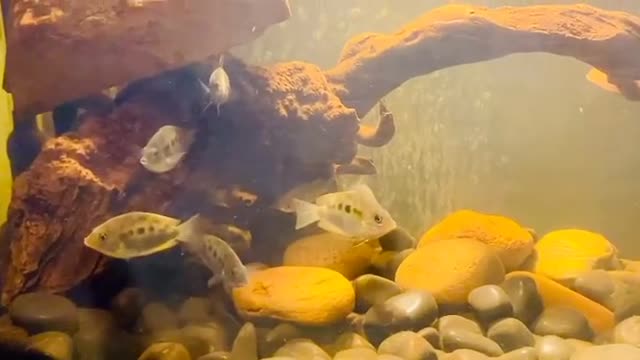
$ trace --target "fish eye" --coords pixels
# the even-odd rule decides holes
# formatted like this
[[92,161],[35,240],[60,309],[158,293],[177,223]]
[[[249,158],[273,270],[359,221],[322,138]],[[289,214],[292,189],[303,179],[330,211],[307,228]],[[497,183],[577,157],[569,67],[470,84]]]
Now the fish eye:
[[107,236],[106,233],[100,233],[98,236],[98,237],[101,242],[105,242],[107,240]]
[[374,220],[377,224],[381,224],[383,222],[383,218],[379,214],[375,214],[374,216]]

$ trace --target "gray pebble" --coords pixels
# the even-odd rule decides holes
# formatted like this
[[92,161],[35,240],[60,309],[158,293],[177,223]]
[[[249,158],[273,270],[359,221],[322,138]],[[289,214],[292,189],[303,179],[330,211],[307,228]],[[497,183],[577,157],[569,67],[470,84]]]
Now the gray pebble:
[[589,322],[585,315],[575,309],[563,307],[551,307],[544,310],[533,326],[534,332],[539,335],[556,335],[563,338],[572,338],[584,340],[592,340],[594,333],[590,326]]
[[632,345],[640,347],[640,316],[633,316],[621,322],[616,326],[613,334],[615,343],[626,344]]
[[357,278],[352,282],[353,284],[356,296],[356,312],[363,313],[367,311],[373,305],[382,303],[393,296],[400,294],[402,290],[396,283],[383,277],[371,274],[366,274]]
[[370,349],[366,348],[355,348],[343,350],[337,353],[333,358],[333,360],[356,360],[354,359],[363,360],[377,360],[378,355],[375,350]]
[[605,360],[609,359],[622,360],[640,360],[640,348],[626,344],[611,344],[607,345],[595,346],[577,351],[571,356],[570,360]]
[[513,318],[505,318],[507,319],[500,320],[491,325],[487,332],[487,337],[499,344],[503,351],[507,352],[526,347],[530,347],[535,345],[535,340],[533,335],[529,329],[520,320]]
[[447,315],[442,317],[438,321],[438,329],[441,334],[449,330],[463,330],[482,335],[482,330],[480,326],[475,322],[459,315]]
[[265,334],[264,338],[259,347],[260,355],[264,357],[273,355],[277,349],[284,345],[288,341],[294,339],[303,337],[303,331],[296,326],[288,323],[281,323],[270,330]]
[[242,326],[233,343],[230,358],[232,360],[258,360],[257,337],[255,326],[252,323],[248,322]]
[[477,288],[470,292],[468,296],[468,303],[475,312],[478,319],[486,325],[500,319],[513,316],[513,306],[507,294],[500,286],[494,285],[485,285]]
[[360,335],[353,332],[347,332],[340,335],[333,343],[326,346],[324,348],[327,353],[332,356],[341,351],[349,349],[360,348],[364,348],[368,349],[375,350],[375,347],[364,338]]
[[574,290],[591,299],[613,310],[612,295],[616,289],[616,285],[612,277],[605,270],[594,270],[585,272],[577,276],[573,285]]
[[274,356],[288,356],[297,359],[331,360],[331,357],[326,352],[312,341],[308,339],[294,339],[289,341],[275,352]]
[[211,304],[209,299],[202,297],[189,297],[181,304],[177,314],[179,321],[183,324],[187,324],[207,322],[211,320]]
[[26,329],[29,333],[34,334],[47,331],[61,331],[72,335],[77,330],[78,324],[78,316],[77,307],[70,301],[62,296],[50,294],[43,292],[35,292],[26,294],[20,295],[13,300],[8,309],[11,320],[15,325]]
[[517,349],[496,358],[496,360],[539,360],[536,351],[533,347],[522,347],[524,348]]
[[538,291],[537,286],[534,280],[525,276],[515,276],[506,280],[500,285],[506,293],[511,301],[512,306],[513,304],[514,317],[520,320],[525,324],[529,326],[540,314],[544,308],[542,299]]
[[438,360],[434,349],[426,340],[415,332],[407,331],[402,331],[390,336],[381,343],[378,349],[378,354],[389,354],[398,356],[406,360]]
[[150,303],[143,308],[141,318],[143,328],[147,331],[152,333],[178,328],[178,319],[176,314],[168,307],[164,304],[156,302],[154,303]]
[[575,348],[569,343],[560,337],[553,335],[550,335],[539,338],[535,346],[539,360],[569,360],[575,351]]
[[489,360],[490,358],[486,355],[482,353],[473,350],[467,349],[458,349],[449,354],[445,359],[448,360]]
[[395,274],[397,269],[402,261],[412,253],[415,249],[407,249],[399,252],[393,251],[384,251],[377,255],[373,257],[371,266],[373,273],[374,273],[383,277],[391,280],[395,280]]
[[379,242],[381,247],[383,251],[400,251],[408,249],[413,249],[416,247],[417,243],[416,239],[404,229],[400,227],[398,227],[385,235],[379,238]]
[[427,327],[417,332],[421,336],[435,348],[438,349],[440,348],[440,335],[438,330],[432,327]]
[[498,356],[503,354],[504,352],[496,342],[481,335],[464,329],[450,329],[445,331],[441,331],[441,348],[448,353],[460,349],[466,349],[473,350],[491,356]]

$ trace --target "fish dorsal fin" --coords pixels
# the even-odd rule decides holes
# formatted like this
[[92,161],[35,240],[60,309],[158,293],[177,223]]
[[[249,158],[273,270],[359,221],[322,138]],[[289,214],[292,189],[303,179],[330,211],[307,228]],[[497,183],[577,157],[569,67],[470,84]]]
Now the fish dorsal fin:
[[220,68],[224,66],[224,56],[222,53],[219,58],[218,64],[218,68],[219,66]]

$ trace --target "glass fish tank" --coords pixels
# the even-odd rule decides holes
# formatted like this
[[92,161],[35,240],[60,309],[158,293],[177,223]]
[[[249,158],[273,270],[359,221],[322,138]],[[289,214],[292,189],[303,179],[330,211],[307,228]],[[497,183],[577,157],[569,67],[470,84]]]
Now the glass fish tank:
[[640,36],[640,3],[636,0],[402,0],[82,0],[54,1],[2,0],[0,58],[0,359],[70,360],[565,360],[640,359],[640,248],[636,227],[640,206]]

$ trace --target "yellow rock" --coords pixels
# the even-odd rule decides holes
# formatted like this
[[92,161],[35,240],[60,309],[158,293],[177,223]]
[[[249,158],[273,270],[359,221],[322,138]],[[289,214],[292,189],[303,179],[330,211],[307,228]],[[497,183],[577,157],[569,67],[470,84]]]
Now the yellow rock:
[[616,248],[602,235],[584,230],[572,229],[554,231],[545,235],[535,246],[537,259],[534,266],[534,272],[541,274],[555,280],[564,282],[572,280],[578,275],[586,271],[597,269],[611,269],[617,252]]
[[285,266],[271,268],[254,273],[251,277],[248,286],[234,289],[233,297],[236,308],[242,316],[249,319],[258,318],[270,318],[293,322],[306,325],[317,326],[331,324],[341,320],[353,311],[355,303],[355,294],[350,281],[341,274],[331,269],[316,267]]
[[558,307],[568,307],[582,312],[588,319],[592,328],[597,332],[603,332],[612,329],[615,325],[614,314],[604,306],[546,277],[529,272],[521,271],[516,271],[506,275],[505,279],[522,276],[528,277],[532,279],[536,282],[539,294],[541,295],[545,307],[557,306]]
[[139,356],[138,360],[191,360],[191,357],[187,349],[182,344],[166,342],[159,342],[153,344],[148,348]]
[[493,250],[488,245],[473,239],[460,238],[428,242],[412,253],[400,264],[395,276],[396,282],[402,287],[408,289],[421,289],[431,292],[439,303],[448,304],[465,304],[470,291],[479,286],[490,284],[497,284],[503,281],[505,271],[502,263]]
[[351,279],[355,278],[360,275],[364,274],[371,263],[371,259],[378,253],[377,249],[367,243],[355,247],[353,239],[330,233],[323,233],[300,239],[289,245],[284,254],[283,265],[288,266],[302,266],[325,267],[336,271]]
[[534,244],[534,238],[528,229],[521,226],[513,220],[505,217],[480,213],[472,210],[460,210],[451,214],[434,226],[423,235],[418,245],[418,249],[433,241],[454,238],[471,238],[487,244],[494,249],[508,271],[517,269],[532,252]]

